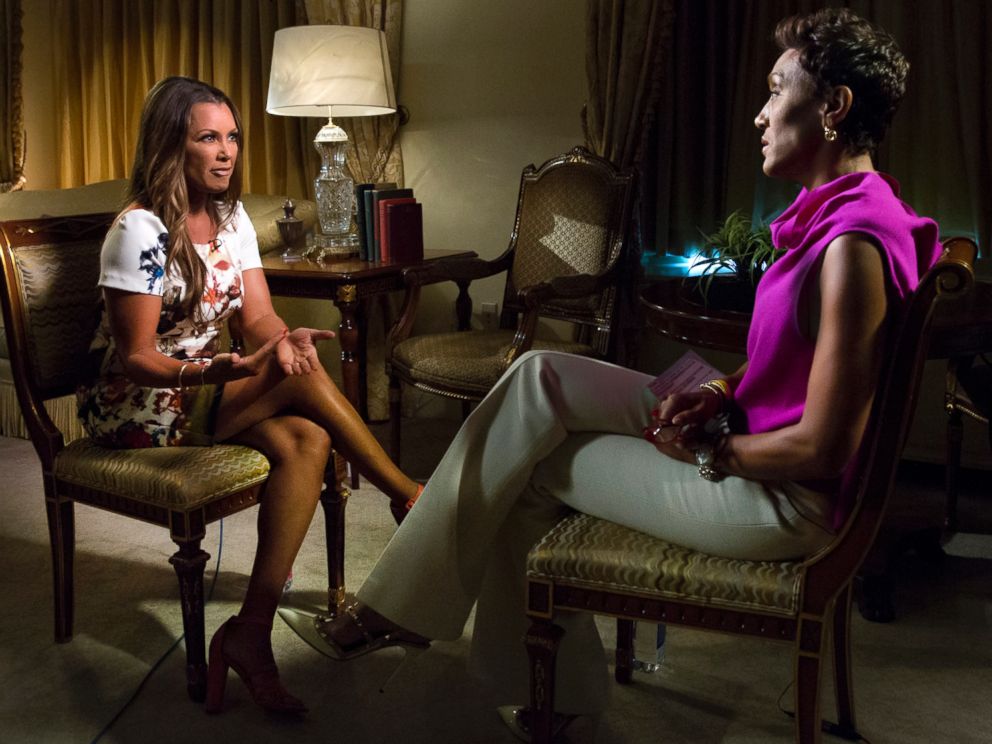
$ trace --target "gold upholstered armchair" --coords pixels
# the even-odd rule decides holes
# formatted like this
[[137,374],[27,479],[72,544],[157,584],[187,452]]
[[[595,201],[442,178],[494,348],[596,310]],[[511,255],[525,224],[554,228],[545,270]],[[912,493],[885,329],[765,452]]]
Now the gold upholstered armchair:
[[[564,631],[553,622],[558,612],[590,612],[618,618],[615,679],[623,684],[631,681],[634,622],[666,623],[786,642],[792,645],[796,741],[805,744],[820,741],[821,726],[848,739],[859,740],[855,721],[849,638],[851,584],[878,531],[912,417],[927,347],[933,306],[940,300],[963,297],[972,287],[976,245],[966,238],[946,241],[944,257],[921,281],[902,326],[891,335],[868,429],[857,455],[855,471],[845,484],[855,495],[854,512],[829,546],[805,559],[779,562],[734,560],[701,553],[579,512],[564,519],[540,540],[528,554],[526,611],[532,622],[526,641],[531,663],[531,705],[534,742],[550,743],[553,719],[556,651]],[[819,697],[821,666],[831,637],[838,722],[821,725]]]
[[[169,558],[177,573],[187,655],[187,690],[193,700],[204,700],[206,675],[203,574],[209,556],[200,546],[208,524],[254,505],[268,476],[269,462],[260,452],[245,446],[220,444],[207,447],[173,447],[121,450],[102,448],[86,437],[69,442],[52,420],[43,402],[72,393],[86,371],[89,346],[97,321],[100,246],[114,214],[0,222],[0,256],[4,276],[0,294],[17,397],[42,468],[54,583],[55,641],[68,642],[73,634],[73,604],[74,506],[77,502],[165,527],[179,550]],[[349,492],[342,486],[345,464],[336,453],[329,459],[322,496],[328,549],[329,609],[333,615],[344,598],[343,573],[344,506]]]
[[[632,290],[627,234],[634,177],[579,146],[539,166],[528,165],[522,172],[515,220],[506,252],[491,261],[464,257],[408,269],[404,273],[407,290],[402,311],[388,338],[387,369],[390,381],[391,454],[398,463],[400,454],[401,389],[403,383],[424,391],[461,400],[466,415],[472,402],[481,400],[516,358],[533,348],[612,358],[617,339],[618,294]],[[422,285],[443,280],[453,281],[460,287],[456,307],[458,332],[410,337]],[[470,330],[471,302],[467,289],[472,281],[502,273],[507,274],[498,328],[490,330]],[[549,318],[574,323],[575,336],[567,341],[537,337],[538,318]]]

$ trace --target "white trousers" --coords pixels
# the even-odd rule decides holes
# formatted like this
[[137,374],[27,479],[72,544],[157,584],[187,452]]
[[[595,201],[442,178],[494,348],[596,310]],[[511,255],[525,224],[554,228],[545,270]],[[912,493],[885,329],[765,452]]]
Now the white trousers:
[[[395,624],[437,640],[460,638],[472,606],[478,601],[473,638],[472,667],[504,689],[507,703],[528,701],[528,662],[522,638],[529,624],[524,613],[526,555],[532,545],[572,508],[685,546],[726,557],[775,560],[807,555],[829,542],[830,500],[790,483],[764,483],[733,477],[714,483],[700,478],[696,467],[664,456],[640,436],[656,399],[646,387],[651,376],[592,359],[554,352],[530,352],[517,361],[467,419],[429,481],[422,496],[395,534],[357,596]],[[565,614],[555,619],[566,631],[558,657],[556,708],[562,712],[597,712],[605,705],[608,679],[606,657],[590,614]]]

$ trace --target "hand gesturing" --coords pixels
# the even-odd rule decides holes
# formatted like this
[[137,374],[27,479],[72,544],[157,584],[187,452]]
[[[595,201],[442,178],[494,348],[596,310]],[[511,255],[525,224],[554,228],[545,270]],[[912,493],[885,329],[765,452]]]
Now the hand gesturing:
[[257,375],[263,370],[267,360],[275,351],[280,343],[286,338],[287,333],[285,330],[272,337],[256,351],[249,355],[243,356],[237,353],[223,353],[215,355],[212,359],[209,367],[212,382],[225,382]]
[[334,332],[327,330],[319,330],[307,328],[297,328],[281,339],[276,348],[276,358],[281,368],[286,375],[305,375],[317,370],[320,364],[317,353],[315,342],[335,337]]

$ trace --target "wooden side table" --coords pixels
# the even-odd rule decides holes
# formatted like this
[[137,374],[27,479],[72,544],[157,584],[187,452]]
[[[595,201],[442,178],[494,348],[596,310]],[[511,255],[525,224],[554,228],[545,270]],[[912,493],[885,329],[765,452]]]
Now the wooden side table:
[[[474,257],[476,253],[468,251],[426,250],[423,261],[411,263],[384,263],[363,261],[355,257],[317,261],[305,259],[287,262],[277,253],[269,253],[262,257],[262,264],[271,294],[276,296],[331,300],[340,311],[341,317],[338,333],[341,350],[343,392],[365,421],[368,417],[366,376],[366,327],[363,306],[376,297],[404,288],[402,273],[404,269],[444,259]],[[358,488],[359,480],[357,471],[351,467],[351,483],[353,488]]]

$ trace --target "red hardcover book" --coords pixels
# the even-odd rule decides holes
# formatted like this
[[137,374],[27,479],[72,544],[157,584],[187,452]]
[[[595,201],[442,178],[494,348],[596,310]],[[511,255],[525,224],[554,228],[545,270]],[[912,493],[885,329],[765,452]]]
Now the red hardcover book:
[[384,227],[387,234],[390,250],[390,260],[394,263],[409,263],[422,261],[424,256],[423,233],[422,204],[414,202],[387,204]]
[[390,249],[387,241],[386,224],[386,210],[389,205],[401,203],[412,203],[416,200],[411,196],[398,196],[394,198],[383,198],[378,201],[377,228],[379,247],[379,252],[378,261],[387,262],[390,260]]

